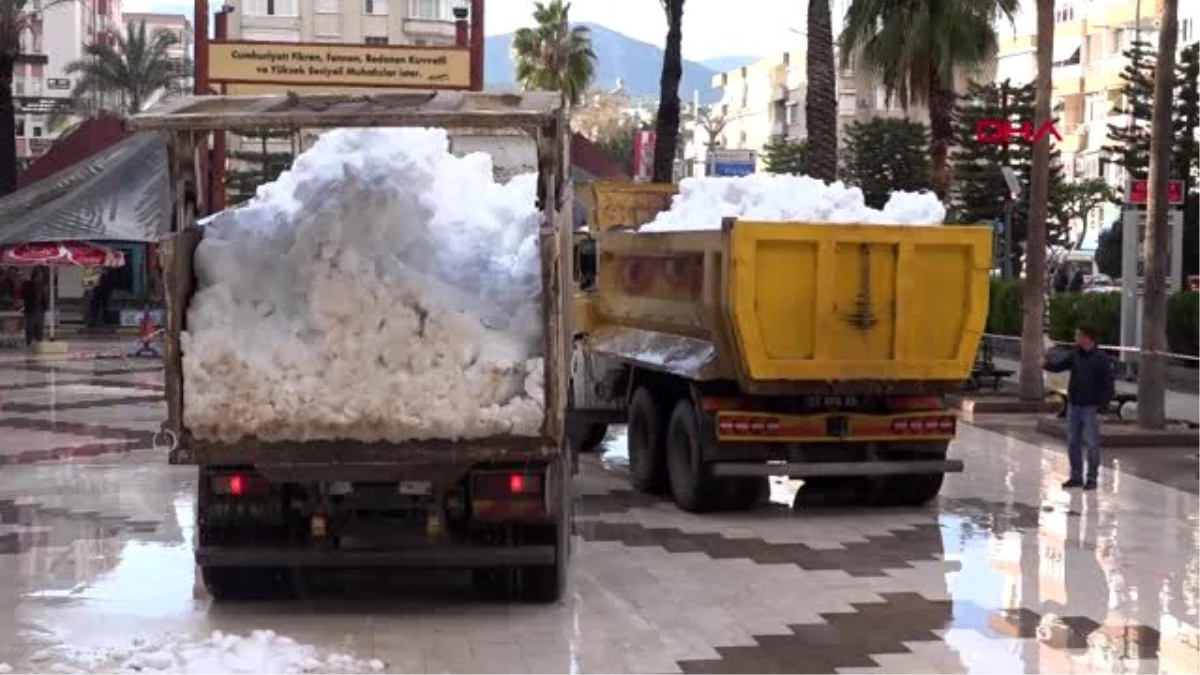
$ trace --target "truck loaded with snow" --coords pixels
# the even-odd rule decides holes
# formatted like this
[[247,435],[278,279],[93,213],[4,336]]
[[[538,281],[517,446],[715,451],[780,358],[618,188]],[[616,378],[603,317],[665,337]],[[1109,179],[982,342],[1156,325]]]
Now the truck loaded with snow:
[[[168,131],[176,220],[161,249],[167,300],[165,367],[168,414],[161,436],[170,441],[172,461],[199,465],[196,560],[208,589],[217,599],[286,589],[309,568],[461,568],[494,591],[498,586],[529,600],[554,601],[564,589],[568,554],[570,465],[561,443],[567,381],[571,190],[568,182],[564,118],[557,93],[495,94],[418,91],[365,97],[314,95],[179,98],[130,121],[132,128]],[[289,169],[245,204],[198,221],[200,188],[195,157],[207,134],[270,129],[327,130]],[[497,183],[491,155],[451,153],[448,131],[521,131],[511,142],[536,144],[537,171]]]
[[799,496],[878,504],[917,505],[936,497],[947,472],[962,471],[962,462],[946,457],[957,423],[942,398],[968,377],[986,321],[992,233],[986,228],[942,226],[945,210],[933,194],[894,194],[881,211],[866,207],[861,191],[804,177],[753,175],[739,178],[689,178],[674,186],[610,183],[576,187],[589,206],[587,235],[576,242],[575,325],[567,431],[570,445],[583,452],[601,443],[608,424],[627,421],[630,477],[639,491],[669,492],[680,507],[692,511],[745,508],[762,496],[768,475],[783,475],[805,481]]

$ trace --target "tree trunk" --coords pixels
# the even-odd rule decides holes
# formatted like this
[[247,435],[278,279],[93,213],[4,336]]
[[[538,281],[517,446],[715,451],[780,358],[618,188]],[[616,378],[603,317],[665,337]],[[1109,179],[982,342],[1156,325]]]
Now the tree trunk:
[[829,182],[836,180],[837,172],[838,144],[836,82],[837,73],[835,64],[832,39],[832,24],[829,0],[809,0],[807,12],[807,53],[806,65],[807,87],[805,107],[808,147],[808,175]]
[[679,91],[682,75],[682,57],[681,52],[682,34],[681,29],[684,0],[663,0],[668,23],[668,31],[660,81],[660,97],[657,117],[653,177],[654,183],[672,183],[674,179],[674,168],[681,114]]
[[1167,359],[1163,354],[1166,350],[1167,293],[1170,262],[1168,216],[1168,187],[1170,175],[1170,155],[1172,143],[1172,107],[1177,37],[1177,0],[1163,0],[1155,78],[1154,103],[1152,117],[1148,196],[1148,214],[1143,247],[1145,262],[1141,347],[1138,381],[1138,423],[1141,428],[1159,429],[1165,426],[1165,408]]
[[[1049,134],[1035,141],[1032,159],[1029,208],[1027,226],[1025,278],[1023,286],[1023,315],[1020,374],[1020,398],[1027,401],[1041,400],[1044,396],[1042,365],[1044,354],[1044,331],[1047,231],[1050,159]],[[1037,66],[1034,128],[1039,129],[1050,119],[1051,108],[1054,26],[1054,0],[1037,0]]]
[[955,133],[953,120],[955,97],[954,91],[947,86],[935,65],[930,66],[930,98],[929,102],[930,124],[930,149],[932,186],[939,199],[946,201],[949,197],[951,181],[948,159],[949,148],[953,142]]
[[14,59],[0,56],[0,196],[6,195],[16,190],[16,152],[15,113],[12,87],[14,64]]

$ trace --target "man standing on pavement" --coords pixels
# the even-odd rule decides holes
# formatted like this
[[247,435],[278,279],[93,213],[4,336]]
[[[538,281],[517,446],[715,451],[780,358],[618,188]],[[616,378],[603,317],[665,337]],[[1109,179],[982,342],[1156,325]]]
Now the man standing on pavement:
[[[1070,466],[1070,479],[1062,485],[1064,489],[1081,487],[1085,490],[1096,489],[1100,457],[1100,414],[1106,411],[1113,396],[1114,384],[1113,368],[1110,357],[1098,348],[1095,330],[1088,326],[1078,326],[1075,335],[1076,347],[1060,355],[1048,355],[1043,367],[1050,372],[1070,372],[1068,391],[1068,450]],[[1086,483],[1084,479],[1084,461],[1086,457]]]

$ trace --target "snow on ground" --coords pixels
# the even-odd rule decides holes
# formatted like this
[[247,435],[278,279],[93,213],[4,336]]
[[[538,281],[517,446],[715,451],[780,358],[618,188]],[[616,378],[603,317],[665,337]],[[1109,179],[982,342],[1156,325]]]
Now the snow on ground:
[[198,437],[233,441],[250,435],[269,440],[355,439],[360,441],[473,438],[498,434],[537,435],[543,418],[540,288],[535,176],[521,174],[506,184],[494,183],[490,156],[479,152],[461,158],[450,155],[446,131],[438,129],[341,129],[326,134],[274,183],[264,186],[249,205],[220,213],[208,222],[195,258],[198,284],[183,337],[186,422]]
[[738,178],[700,177],[683,179],[669,211],[660,213],[654,221],[640,228],[643,232],[719,229],[723,217],[737,217],[752,221],[779,221],[825,223],[855,223],[921,225],[941,224],[946,216],[945,208],[933,193],[893,193],[881,211],[866,206],[861,190],[838,182],[828,184],[806,176],[752,174]]
[[312,673],[373,673],[383,671],[387,665],[378,660],[363,660],[343,653],[328,653],[269,630],[255,630],[246,637],[214,631],[207,639],[197,640],[176,636],[155,641],[136,641],[129,649],[111,649],[80,653],[64,648],[42,650],[29,657],[31,671],[61,673],[164,673],[209,674],[232,673],[243,674]]

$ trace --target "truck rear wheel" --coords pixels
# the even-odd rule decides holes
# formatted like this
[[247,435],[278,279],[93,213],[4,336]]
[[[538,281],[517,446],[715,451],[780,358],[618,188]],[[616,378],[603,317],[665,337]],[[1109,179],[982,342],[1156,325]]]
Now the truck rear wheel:
[[290,587],[285,570],[270,568],[213,567],[201,567],[201,575],[205,586],[212,599],[217,602],[232,601],[274,600],[287,597]]
[[664,422],[662,413],[649,390],[643,387],[636,390],[630,403],[628,415],[627,445],[629,456],[629,467],[631,484],[639,491],[652,494],[662,494],[667,484],[667,475],[664,436]]
[[[880,479],[882,483],[879,494],[879,503],[888,506],[906,506],[910,507],[921,506],[936,498],[940,491],[944,482],[944,473],[885,476]],[[945,460],[948,449],[948,442],[941,442],[928,449],[904,453],[909,459]]]
[[608,431],[608,424],[579,422],[568,422],[566,430],[569,446],[578,453],[586,453],[594,451],[601,445]]
[[670,487],[676,504],[685,511],[700,513],[714,510],[725,506],[726,486],[712,476],[711,469],[703,460],[703,440],[700,434],[695,408],[689,399],[683,399],[676,404],[668,429],[666,449]]

